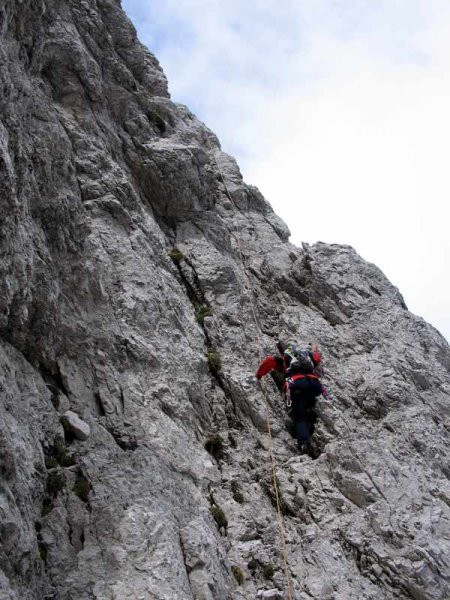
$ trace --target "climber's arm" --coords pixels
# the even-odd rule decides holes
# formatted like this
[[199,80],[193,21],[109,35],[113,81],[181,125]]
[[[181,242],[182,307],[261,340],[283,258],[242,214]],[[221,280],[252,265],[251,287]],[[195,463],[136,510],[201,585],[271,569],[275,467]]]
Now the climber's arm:
[[260,379],[271,371],[276,370],[282,372],[283,370],[283,365],[282,358],[272,355],[265,358],[260,364],[256,373],[257,379]]

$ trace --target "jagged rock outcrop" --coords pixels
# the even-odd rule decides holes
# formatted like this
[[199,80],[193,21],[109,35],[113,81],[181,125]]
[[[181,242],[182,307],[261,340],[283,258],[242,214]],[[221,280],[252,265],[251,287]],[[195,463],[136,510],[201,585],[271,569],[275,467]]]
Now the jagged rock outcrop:
[[[0,597],[11,600],[251,599],[261,590],[286,590],[267,451],[269,446],[263,397],[253,375],[262,350],[271,352],[279,335],[320,342],[331,396],[320,401],[321,420],[315,434],[314,458],[296,453],[284,407],[274,387],[270,394],[273,442],[285,524],[288,559],[295,599],[354,600],[405,598],[440,600],[449,597],[449,346],[435,329],[408,311],[400,294],[375,266],[366,263],[349,247],[320,244],[299,249],[288,243],[289,232],[257,190],[245,184],[234,160],[222,152],[216,137],[185,108],[170,101],[165,77],[156,60],[138,41],[117,0],[0,0],[0,212],[1,216],[0,373]],[[61,417],[70,409],[90,426],[90,436],[80,442]]]

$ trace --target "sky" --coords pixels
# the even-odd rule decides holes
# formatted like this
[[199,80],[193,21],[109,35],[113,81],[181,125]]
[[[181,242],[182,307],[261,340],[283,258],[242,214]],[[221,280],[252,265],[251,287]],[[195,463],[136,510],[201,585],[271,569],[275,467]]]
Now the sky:
[[218,135],[224,150],[236,157],[246,182],[257,186],[289,227],[293,244],[322,242],[351,244],[363,258],[376,264],[402,293],[410,310],[428,320],[450,341],[450,232],[450,2],[444,0],[230,0],[122,0],[122,5],[137,28],[140,40],[157,56],[167,76],[172,100],[185,104]]

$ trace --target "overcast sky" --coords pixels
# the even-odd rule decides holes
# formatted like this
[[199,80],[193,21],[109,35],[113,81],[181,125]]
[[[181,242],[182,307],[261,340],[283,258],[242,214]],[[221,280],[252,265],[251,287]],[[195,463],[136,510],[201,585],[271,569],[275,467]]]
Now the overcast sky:
[[185,103],[218,135],[224,150],[236,156],[246,181],[258,187],[289,226],[293,243],[322,241],[352,245],[365,259],[377,264],[402,293],[410,310],[426,318],[450,340],[450,238],[449,233],[450,167],[450,2],[445,0],[121,0],[138,30],[140,39],[155,53],[167,74],[172,100]]

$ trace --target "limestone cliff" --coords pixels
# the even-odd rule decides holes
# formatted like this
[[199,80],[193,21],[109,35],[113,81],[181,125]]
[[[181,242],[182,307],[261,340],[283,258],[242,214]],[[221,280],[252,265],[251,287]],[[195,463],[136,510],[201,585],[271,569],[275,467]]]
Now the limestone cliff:
[[[407,310],[401,296],[376,267],[366,263],[349,247],[318,244],[298,249],[288,242],[289,232],[255,187],[245,185],[235,161],[221,151],[218,140],[186,107],[170,102],[165,77],[156,60],[140,43],[118,0],[0,0],[0,288],[0,599],[5,600],[199,600],[254,599],[261,590],[279,590],[266,597],[287,597],[268,455],[269,442],[262,393],[253,376],[262,350],[272,352],[279,336],[318,341],[325,357],[325,381],[332,394],[320,403],[321,420],[314,435],[314,456],[297,454],[285,408],[274,386],[270,392],[272,432],[294,598],[304,600],[367,600],[401,598],[440,600],[450,597],[449,346],[436,330]],[[69,409],[89,424],[91,434],[82,442],[63,416]]]

